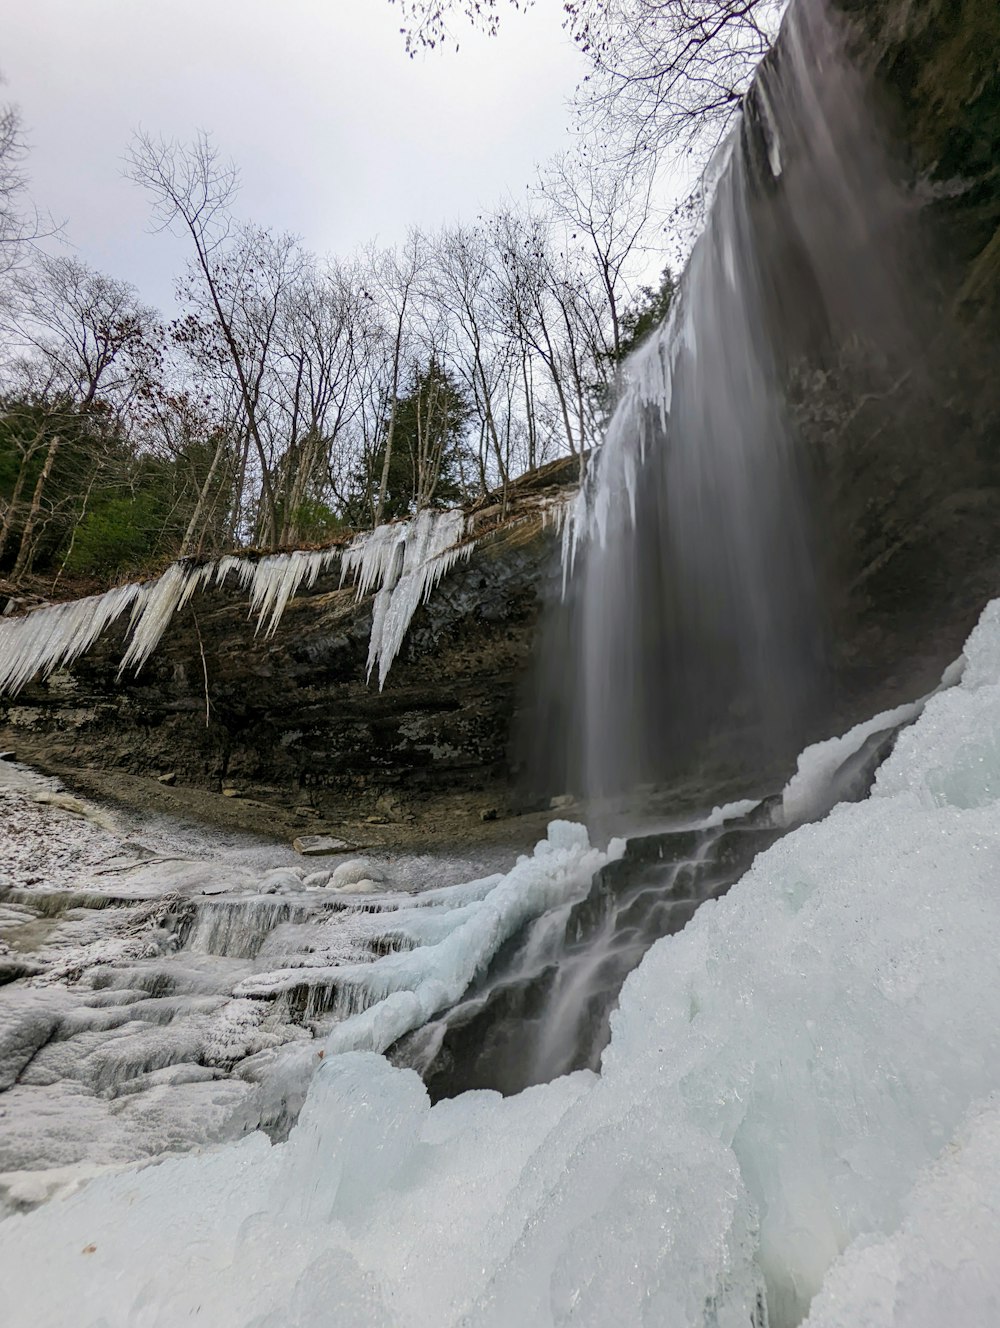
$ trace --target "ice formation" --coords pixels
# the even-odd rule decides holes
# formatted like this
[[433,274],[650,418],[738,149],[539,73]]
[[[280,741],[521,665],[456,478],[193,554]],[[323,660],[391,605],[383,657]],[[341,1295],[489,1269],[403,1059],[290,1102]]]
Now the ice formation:
[[0,620],[0,694],[14,695],[40,671],[45,676],[57,667],[72,664],[136,599],[140,592],[139,585],[126,585],[103,594],[64,604],[48,606],[21,617]]
[[[996,1245],[1000,1150],[994,1094],[1000,1091],[1000,983],[994,954],[1000,917],[1000,600],[988,609],[967,646],[968,665],[959,685],[933,696],[881,770],[872,796],[782,838],[725,898],[704,905],[684,932],[655,945],[624,987],[600,1078],[583,1072],[508,1099],[476,1092],[431,1107],[418,1077],[367,1051],[326,1055],[289,1141],[273,1147],[262,1135],[135,1173],[98,1176],[76,1195],[0,1224],[0,1271],[6,1304],[33,1325],[173,1325],[193,1315],[232,1328],[338,1323],[432,1328],[628,1324],[790,1328],[811,1312],[817,1328],[993,1323],[1000,1284]],[[455,953],[434,892],[423,935],[445,984]],[[452,903],[463,910],[498,888],[489,880],[454,889]]]
[[485,971],[498,949],[531,919],[585,894],[597,869],[624,851],[624,841],[612,841],[606,854],[591,848],[584,827],[566,822],[554,822],[532,856],[523,856],[507,875],[487,877],[464,886],[417,896],[409,907],[395,911],[388,926],[384,918],[376,924],[383,937],[387,931],[398,950],[376,961],[349,966],[290,968],[249,979],[236,987],[235,995],[260,999],[306,986],[336,991],[332,1012],[340,1018],[329,1038],[326,1051],[371,1050],[380,1052],[460,999],[476,975]]
[[358,536],[345,553],[342,562],[342,584],[351,575],[356,579],[359,599],[377,586],[367,664],[369,678],[378,664],[379,687],[382,687],[401,646],[414,613],[459,559],[467,559],[473,551],[474,541],[462,542],[466,522],[463,512],[457,509],[440,512],[427,509],[405,522],[377,527],[374,531]]
[[470,557],[473,542],[462,543],[466,520],[461,510],[425,511],[408,521],[382,526],[357,538],[343,553],[339,548],[268,555],[258,559],[231,555],[201,566],[182,561],[171,565],[159,578],[144,584],[129,584],[80,601],[42,607],[21,617],[0,619],[0,696],[15,696],[35,675],[47,676],[56,668],[73,664],[109,626],[130,609],[127,641],[118,676],[130,668],[138,672],[154,652],[173,617],[196,592],[234,577],[248,596],[257,631],[273,636],[290,599],[304,586],[309,587],[339,559],[343,562],[341,584],[351,577],[357,579],[359,599],[377,589],[368,665],[369,676],[378,662],[380,687],[384,683],[415,612],[459,559]]
[[[845,734],[810,746],[798,756],[796,771],[782,792],[782,812],[785,824],[794,825],[824,814],[838,801],[837,773],[849,768],[850,759],[860,754],[867,744],[911,724],[922,713],[930,698],[956,685],[962,677],[966,664],[965,656],[961,656],[945,670],[939,685],[933,692],[913,702],[903,704],[860,723]],[[839,790],[842,797],[846,790]]]
[[974,1112],[936,1164],[926,1171],[906,1201],[904,1218],[898,1229],[886,1238],[854,1242],[832,1267],[809,1313],[807,1328],[840,1328],[852,1322],[868,1328],[936,1328],[957,1323],[969,1328],[988,1328],[1000,1319],[996,1269],[1000,1238],[1000,1100],[994,1094],[979,1112]]

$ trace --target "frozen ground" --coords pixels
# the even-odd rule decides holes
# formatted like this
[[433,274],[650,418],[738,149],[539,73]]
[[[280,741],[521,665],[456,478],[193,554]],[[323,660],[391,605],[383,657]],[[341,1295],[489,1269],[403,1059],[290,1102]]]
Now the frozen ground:
[[[804,1320],[823,1328],[989,1328],[1000,1304],[1000,978],[995,958],[1000,908],[1000,601],[970,638],[962,683],[932,698],[881,770],[872,796],[785,836],[724,899],[704,905],[684,932],[654,946],[625,986],[600,1076],[580,1073],[507,1099],[476,1092],[431,1107],[418,1077],[365,1050],[326,1056],[312,1080],[298,1126],[277,1146],[259,1131],[212,1150],[94,1179],[79,1193],[0,1223],[0,1278],[20,1321],[44,1325],[177,1325],[196,1315],[216,1325],[261,1328],[295,1325],[635,1325],[787,1328]],[[591,853],[572,830],[558,830],[523,875],[524,890],[573,873]],[[440,946],[438,978],[446,988],[463,946],[481,936],[440,915],[409,933]],[[496,884],[466,887],[453,913],[485,904]],[[390,1001],[395,981],[374,983]]]
[[[51,781],[9,763],[0,763],[0,1099],[0,1212],[27,1208],[53,1194],[66,1193],[99,1170],[233,1139],[260,1127],[281,1138],[297,1114],[333,1023],[345,1045],[383,1046],[394,1027],[406,1031],[459,993],[477,963],[486,962],[508,931],[561,894],[586,885],[601,857],[575,843],[524,863],[506,877],[498,873],[449,890],[477,875],[468,861],[421,857],[305,860],[285,846],[235,835],[225,837],[163,818],[134,819],[80,802]],[[439,979],[448,964],[450,987]]]

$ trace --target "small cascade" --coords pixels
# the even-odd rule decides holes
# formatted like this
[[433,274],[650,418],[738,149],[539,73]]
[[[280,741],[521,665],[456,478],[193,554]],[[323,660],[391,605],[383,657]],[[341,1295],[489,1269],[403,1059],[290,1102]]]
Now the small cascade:
[[79,601],[42,607],[20,617],[0,619],[0,696],[13,697],[36,676],[47,677],[55,668],[71,666],[111,626],[130,610],[125,648],[118,673],[120,679],[129,668],[137,674],[153,654],[174,617],[198,592],[221,586],[232,577],[248,595],[256,632],[272,637],[290,600],[304,587],[311,588],[339,559],[342,585],[353,578],[357,583],[359,600],[377,589],[368,663],[369,677],[378,663],[380,688],[384,684],[416,611],[459,560],[470,557],[475,541],[464,541],[466,517],[460,509],[441,511],[427,509],[408,521],[384,525],[357,537],[347,549],[335,548],[267,555],[258,560],[233,554],[200,566],[184,561],[172,564],[158,579],[142,584],[130,584]]
[[[702,904],[722,897],[750,868],[755,858],[796,825],[825,815],[835,803],[861,801],[870,794],[877,772],[893,750],[899,733],[918,719],[929,698],[873,718],[845,735],[805,750],[797,773],[783,791],[749,808],[724,808],[704,824],[628,839],[624,854],[600,867],[586,894],[567,898],[512,936],[459,1002],[403,1039],[389,1053],[393,1062],[419,1071],[434,1100],[476,1089],[493,1089],[509,1095],[581,1069],[599,1070],[622,985],[656,941],[684,930]],[[948,689],[961,679],[961,662],[947,671],[938,692]]]
[[[404,902],[390,897],[351,909],[349,919],[340,913],[336,922],[341,947],[334,962],[319,949],[314,961],[256,974],[242,980],[234,989],[235,997],[283,1001],[296,1021],[308,1023],[326,1015],[331,1026],[325,1052],[359,1049],[381,1051],[460,1000],[478,974],[486,970],[499,950],[531,921],[584,896],[595,871],[624,850],[623,841],[613,841],[605,853],[591,846],[584,826],[554,821],[532,855],[521,857],[509,873],[424,893]],[[363,957],[352,963],[344,950],[344,941],[355,941]]]
[[285,923],[302,923],[316,911],[307,904],[269,896],[207,899],[199,904],[196,917],[185,941],[186,947],[194,953],[244,959],[255,958],[268,938],[277,927]]

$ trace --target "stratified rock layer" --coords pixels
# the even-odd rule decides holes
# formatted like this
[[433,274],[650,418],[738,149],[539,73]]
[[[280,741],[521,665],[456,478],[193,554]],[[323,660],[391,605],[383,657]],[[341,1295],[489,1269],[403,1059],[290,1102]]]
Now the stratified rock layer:
[[[158,648],[137,677],[116,677],[123,650],[124,621],[111,629],[72,667],[31,685],[3,707],[5,742],[22,757],[52,769],[96,768],[169,781],[303,812],[302,829],[312,830],[309,812],[328,822],[399,823],[436,797],[458,795],[492,810],[504,802],[512,771],[508,740],[542,599],[558,585],[555,529],[528,484],[498,526],[487,511],[473,524],[478,544],[471,560],[458,565],[417,612],[384,689],[365,676],[374,599],[341,584],[336,566],[291,601],[274,636],[255,634],[242,593],[226,587],[201,592],[176,614]],[[557,466],[557,481],[577,467]]]

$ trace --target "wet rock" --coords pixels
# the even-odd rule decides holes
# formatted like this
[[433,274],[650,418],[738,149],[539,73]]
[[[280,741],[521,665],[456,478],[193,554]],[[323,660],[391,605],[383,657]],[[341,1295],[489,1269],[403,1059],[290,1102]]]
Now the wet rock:
[[305,856],[320,856],[338,854],[351,851],[355,847],[344,840],[326,835],[305,835],[294,838],[293,845],[295,851]]

